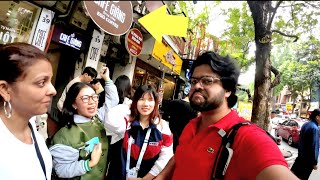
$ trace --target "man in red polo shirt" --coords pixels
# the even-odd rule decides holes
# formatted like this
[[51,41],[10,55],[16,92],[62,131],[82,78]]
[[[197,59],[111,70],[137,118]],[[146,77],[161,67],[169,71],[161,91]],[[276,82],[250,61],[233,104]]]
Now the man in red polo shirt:
[[[191,70],[191,75],[190,79],[191,87],[189,94],[190,103],[193,108],[201,112],[200,116],[190,121],[183,131],[180,137],[178,146],[174,156],[168,163],[163,171],[158,175],[157,180],[170,179],[174,180],[193,179],[210,180],[214,163],[222,140],[222,137],[233,125],[246,120],[238,116],[235,111],[230,109],[237,103],[236,86],[239,75],[239,69],[233,60],[228,57],[222,57],[212,52],[206,52],[199,56],[193,64]],[[243,179],[249,180],[254,179],[273,179],[298,179],[288,168],[288,166],[282,154],[276,144],[263,130],[254,125],[248,125],[240,128],[236,136],[232,147],[233,151],[233,155],[225,174],[224,179],[230,179],[234,180]]]

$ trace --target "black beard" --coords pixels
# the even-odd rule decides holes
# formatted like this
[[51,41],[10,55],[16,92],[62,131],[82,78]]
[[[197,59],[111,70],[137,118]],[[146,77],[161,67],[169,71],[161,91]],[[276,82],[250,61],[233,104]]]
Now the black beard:
[[220,107],[223,102],[223,97],[224,93],[222,92],[218,94],[213,100],[210,101],[209,102],[207,97],[204,97],[205,101],[205,102],[198,104],[200,103],[194,103],[192,96],[191,95],[191,99],[189,99],[190,103],[190,106],[195,110],[200,112],[204,112],[214,110]]

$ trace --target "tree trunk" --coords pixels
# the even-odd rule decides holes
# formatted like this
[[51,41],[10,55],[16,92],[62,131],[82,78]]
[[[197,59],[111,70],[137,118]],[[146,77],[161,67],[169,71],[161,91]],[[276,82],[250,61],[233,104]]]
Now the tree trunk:
[[263,129],[267,130],[270,121],[269,114],[271,95],[271,63],[270,59],[271,45],[271,33],[270,29],[267,29],[271,14],[272,8],[271,1],[247,1],[251,10],[255,28],[256,57],[256,68],[254,90],[254,96],[252,114],[251,120]]

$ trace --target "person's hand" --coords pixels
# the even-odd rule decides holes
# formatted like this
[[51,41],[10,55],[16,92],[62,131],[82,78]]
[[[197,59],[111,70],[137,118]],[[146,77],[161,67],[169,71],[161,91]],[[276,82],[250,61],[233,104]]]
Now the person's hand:
[[313,168],[315,170],[317,170],[317,165],[314,165]]
[[110,73],[108,67],[104,67],[101,69],[100,76],[106,81],[110,79],[109,74]]
[[91,154],[91,160],[89,161],[89,165],[91,168],[95,166],[99,161],[102,153],[102,146],[100,142],[99,144],[95,145],[93,150]]

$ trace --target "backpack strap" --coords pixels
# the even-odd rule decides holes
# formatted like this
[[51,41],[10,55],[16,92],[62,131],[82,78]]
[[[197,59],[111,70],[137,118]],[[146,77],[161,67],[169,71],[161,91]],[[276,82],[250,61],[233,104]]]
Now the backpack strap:
[[244,121],[246,122],[241,122],[232,126],[224,136],[222,136],[222,141],[220,146],[218,152],[216,159],[214,163],[213,169],[211,177],[212,180],[218,180],[223,179],[229,164],[231,160],[233,154],[232,145],[234,141],[234,138],[238,131],[240,127],[247,125],[253,124],[253,123],[249,121]]
[[[226,134],[222,135],[222,141],[218,151],[217,157],[216,157],[213,168],[211,178],[213,180],[219,180],[223,179],[229,164],[233,155],[233,151],[232,147],[234,140],[235,137],[240,127],[253,124],[255,124],[249,121],[244,121],[246,122],[241,122],[236,124],[230,128]],[[269,137],[277,144],[277,140],[268,132],[264,130]]]

